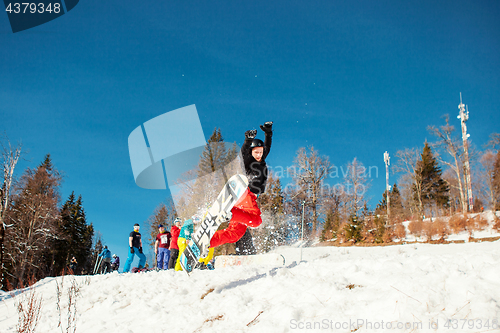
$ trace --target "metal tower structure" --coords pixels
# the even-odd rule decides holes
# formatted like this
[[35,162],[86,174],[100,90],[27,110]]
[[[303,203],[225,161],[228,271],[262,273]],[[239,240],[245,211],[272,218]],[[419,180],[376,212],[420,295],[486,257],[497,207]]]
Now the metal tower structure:
[[391,188],[389,184],[389,170],[390,160],[389,153],[386,151],[384,154],[384,160],[386,167],[386,189],[387,209],[387,224],[389,223],[390,209],[390,199],[389,192]]
[[469,212],[473,212],[473,201],[471,181],[470,166],[469,161],[468,148],[468,144],[467,140],[470,135],[467,132],[467,128],[466,123],[469,118],[469,114],[467,106],[462,103],[462,95],[460,92],[460,103],[458,107],[460,111],[457,118],[461,120],[462,137],[463,141],[464,157],[464,176],[466,184]]

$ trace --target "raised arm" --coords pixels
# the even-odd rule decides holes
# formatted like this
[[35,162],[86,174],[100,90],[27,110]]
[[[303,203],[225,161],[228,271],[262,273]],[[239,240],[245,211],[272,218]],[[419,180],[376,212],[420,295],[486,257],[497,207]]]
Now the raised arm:
[[271,148],[272,140],[272,135],[273,133],[272,128],[273,122],[266,122],[262,125],[260,125],[261,130],[265,132],[264,151],[263,155],[263,159],[265,159],[269,153]]
[[241,153],[242,151],[243,156],[245,156],[245,154],[249,155],[250,149],[251,144],[253,140],[256,136],[257,132],[256,130],[249,130],[245,132],[245,140],[241,148]]

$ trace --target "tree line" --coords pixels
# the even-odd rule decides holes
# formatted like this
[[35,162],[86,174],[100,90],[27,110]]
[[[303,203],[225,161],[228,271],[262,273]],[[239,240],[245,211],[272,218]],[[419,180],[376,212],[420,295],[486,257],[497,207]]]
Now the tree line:
[[[14,146],[6,139],[1,142],[1,158],[3,175],[0,193],[0,289],[18,288],[48,276],[56,276],[70,273],[75,274],[84,274],[92,272],[92,263],[102,247],[100,235],[95,233],[92,223],[87,223],[82,197],[71,193],[61,206],[60,188],[63,178],[52,162],[50,154],[46,155],[41,163],[34,168],[27,168],[17,180],[14,176],[15,168],[23,153],[21,144]],[[78,263],[75,273],[68,268],[73,255]]]
[[[286,173],[292,179],[284,179],[277,173],[270,172],[266,192],[258,198],[264,222],[261,227],[252,230],[255,244],[260,252],[264,252],[276,246],[286,244],[304,236],[307,241],[319,238],[324,241],[385,243],[404,236],[405,230],[401,222],[405,220],[421,220],[427,217],[469,213],[465,185],[465,164],[462,142],[445,116],[445,125],[439,127],[429,126],[428,131],[436,138],[434,142],[424,141],[422,148],[404,148],[395,153],[396,161],[390,171],[399,178],[387,191],[383,191],[381,200],[374,209],[369,209],[367,192],[371,185],[371,175],[361,161],[355,158],[342,167],[342,179],[334,184],[332,174],[338,174],[338,167],[331,163],[328,156],[321,155],[313,146],[298,148],[293,165],[289,167]],[[239,170],[235,165],[237,151],[234,144],[228,146],[224,141],[220,129],[216,128],[207,143],[197,169],[198,178],[185,186],[175,205],[171,201],[161,204],[148,220],[151,227],[151,238],[156,235],[158,223],[170,225],[175,217],[189,218],[194,212],[203,212],[213,201],[229,175]],[[493,133],[483,152],[472,146],[468,147],[472,169],[472,185],[476,212],[485,207],[494,210],[500,210],[500,134]],[[224,254],[234,252],[234,244],[228,244],[217,251]],[[387,211],[387,192],[390,199],[390,209]]]

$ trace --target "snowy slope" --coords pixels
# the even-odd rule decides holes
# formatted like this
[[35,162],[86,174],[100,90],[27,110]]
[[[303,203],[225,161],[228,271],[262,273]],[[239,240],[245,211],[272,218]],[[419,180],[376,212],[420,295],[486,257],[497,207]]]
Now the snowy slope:
[[[300,248],[283,248],[279,250],[287,259],[288,265],[283,267],[233,267],[217,269],[213,271],[195,271],[190,277],[182,272],[167,271],[143,273],[113,274],[89,277],[74,276],[81,289],[77,299],[76,332],[354,332],[500,332],[500,241],[491,242],[439,245],[417,244],[381,247],[319,247],[302,249],[303,262],[296,264],[291,261],[300,259]],[[43,307],[37,332],[67,332],[57,327],[58,321],[56,279],[48,278],[37,283],[34,290],[43,297]],[[17,320],[16,303],[24,294],[13,297],[3,293],[0,305],[0,332],[14,332]],[[73,277],[66,276],[63,281],[65,292],[60,303],[63,320],[67,315],[67,290]]]

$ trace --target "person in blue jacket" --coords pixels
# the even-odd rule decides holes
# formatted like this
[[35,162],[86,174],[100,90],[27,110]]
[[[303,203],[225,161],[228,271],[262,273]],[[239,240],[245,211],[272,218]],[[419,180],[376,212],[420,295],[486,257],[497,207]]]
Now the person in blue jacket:
[[103,258],[102,261],[103,265],[102,268],[102,272],[106,273],[111,272],[111,263],[110,265],[111,259],[111,252],[106,245],[103,249],[102,252],[98,256]]
[[183,252],[186,248],[194,232],[194,222],[199,220],[198,219],[197,217],[193,216],[193,218],[185,220],[179,234],[178,240],[178,244],[179,250],[178,257],[175,266],[175,271],[181,271],[182,267],[180,263],[180,259]]
[[129,241],[130,251],[127,258],[123,271],[125,273],[130,271],[131,265],[136,254],[139,258],[139,263],[138,268],[141,269],[145,267],[146,261],[146,257],[143,253],[141,235],[139,232],[140,226],[136,223],[134,226],[134,230],[129,235]]

